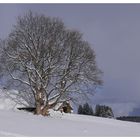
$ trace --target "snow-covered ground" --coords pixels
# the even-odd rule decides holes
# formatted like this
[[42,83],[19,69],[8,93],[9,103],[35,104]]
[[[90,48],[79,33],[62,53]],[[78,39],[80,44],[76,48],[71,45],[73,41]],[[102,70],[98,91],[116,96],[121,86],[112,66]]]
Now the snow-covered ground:
[[[9,100],[4,100],[4,96],[2,96],[3,98],[0,99],[0,136],[16,136],[20,137],[25,136],[35,136],[33,137],[40,136],[91,136],[140,136],[140,123],[126,122],[113,119],[109,119],[90,116],[83,115],[69,114],[62,114],[57,112],[51,111],[51,115],[48,117],[39,116],[28,113],[22,111],[18,111],[11,109],[14,104],[10,104]],[[12,106],[8,108],[8,105]]]
[[0,113],[0,136],[36,136],[66,136],[140,136],[140,124],[138,123],[126,122],[110,119],[101,118],[89,116],[79,115],[74,114],[54,115],[49,117],[37,116],[29,113],[19,112],[7,111],[1,110]]

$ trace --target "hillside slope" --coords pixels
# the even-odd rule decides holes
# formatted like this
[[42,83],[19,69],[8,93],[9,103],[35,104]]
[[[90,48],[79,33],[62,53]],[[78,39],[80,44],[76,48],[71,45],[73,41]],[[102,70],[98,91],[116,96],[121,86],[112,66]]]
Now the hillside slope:
[[1,110],[0,113],[0,136],[140,136],[140,124],[138,123],[126,122],[110,119],[100,118],[96,117],[79,115],[73,114],[66,114],[60,115],[62,114],[53,115],[49,117],[37,116],[29,113],[19,112],[7,111]]
[[57,112],[51,111],[51,116],[47,117],[32,115],[34,114],[24,112],[22,111],[17,111],[16,108],[20,106],[22,106],[21,105],[14,102],[14,100],[11,100],[11,96],[9,99],[9,93],[13,98],[16,92],[17,91],[7,91],[0,89],[0,136],[140,136],[140,123],[127,122],[111,119],[101,118],[97,117],[72,114],[62,114]]

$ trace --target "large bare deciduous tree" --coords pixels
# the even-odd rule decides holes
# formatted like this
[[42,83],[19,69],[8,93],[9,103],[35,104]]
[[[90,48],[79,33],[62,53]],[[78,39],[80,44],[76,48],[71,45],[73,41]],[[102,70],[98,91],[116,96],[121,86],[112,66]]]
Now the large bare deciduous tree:
[[27,14],[22,17],[18,17],[17,23],[14,27],[9,36],[2,44],[4,53],[2,57],[5,61],[5,65],[6,69],[14,81],[15,81],[21,84],[22,90],[19,94],[23,96],[28,103],[32,102],[36,108],[36,114],[48,115],[46,113],[48,109],[54,107],[58,103],[67,100],[71,99],[79,95],[79,96],[86,95],[85,87],[95,87],[102,84],[102,80],[100,78],[101,72],[98,68],[96,64],[95,58],[95,54],[94,50],[90,47],[89,43],[83,40],[82,34],[77,31],[69,30],[65,27],[63,22],[57,18],[52,18],[41,15],[33,14],[32,12],[28,12]]

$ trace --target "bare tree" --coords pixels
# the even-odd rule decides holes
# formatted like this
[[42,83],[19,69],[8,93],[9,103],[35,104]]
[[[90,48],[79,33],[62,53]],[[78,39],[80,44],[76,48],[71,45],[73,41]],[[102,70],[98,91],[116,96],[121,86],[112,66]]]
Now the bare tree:
[[89,86],[93,88],[101,84],[100,76],[101,72],[98,68],[95,61],[95,55],[94,51],[90,47],[89,43],[83,40],[82,34],[77,31],[68,30],[60,19],[56,18],[45,17],[44,15],[39,15],[28,12],[24,17],[19,17],[17,23],[7,39],[2,44],[4,52],[2,57],[5,58],[5,66],[9,74],[16,83],[20,83],[20,89],[22,86],[22,94],[27,95],[25,96],[21,95],[30,103],[35,105],[36,109],[36,114],[40,114],[47,115],[46,113],[48,109],[54,107],[58,102],[62,102],[64,100],[70,100],[73,96],[74,98],[77,92],[81,96],[87,94],[82,92],[85,87]]

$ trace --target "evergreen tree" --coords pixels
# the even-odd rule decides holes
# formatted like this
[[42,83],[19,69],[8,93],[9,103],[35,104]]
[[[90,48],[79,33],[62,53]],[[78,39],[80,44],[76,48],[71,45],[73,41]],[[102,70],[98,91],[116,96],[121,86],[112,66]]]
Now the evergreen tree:
[[82,105],[79,105],[78,110],[78,114],[82,114],[83,109]]
[[90,115],[94,115],[94,113],[92,107],[90,105]]
[[113,111],[112,111],[111,107],[110,107],[103,105],[96,105],[95,114],[95,116],[103,117],[110,118],[114,117]]
[[96,105],[95,112],[95,116],[100,116],[101,112],[100,114],[100,105]]
[[78,114],[89,115],[94,115],[92,107],[88,105],[90,104],[86,103],[82,106],[80,105],[79,104],[78,113]]

